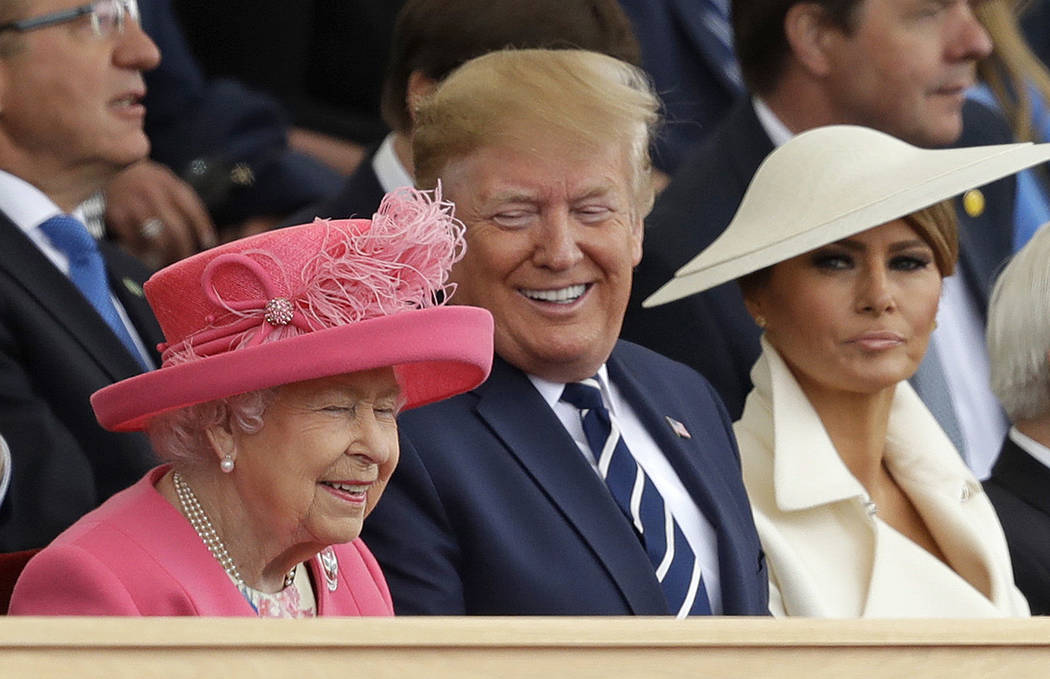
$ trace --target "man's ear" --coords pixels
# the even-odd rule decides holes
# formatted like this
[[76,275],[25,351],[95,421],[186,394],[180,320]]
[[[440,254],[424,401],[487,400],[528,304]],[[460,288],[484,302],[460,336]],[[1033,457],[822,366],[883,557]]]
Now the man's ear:
[[406,91],[406,106],[414,126],[415,123],[416,113],[417,107],[421,101],[432,93],[437,86],[438,82],[425,75],[422,71],[415,70],[410,73],[407,84]]
[[813,3],[798,3],[789,8],[784,21],[785,36],[795,59],[804,68],[815,76],[825,76],[831,69],[832,63],[827,51],[829,35],[837,30],[825,20],[824,11],[820,5]]
[[644,227],[644,219],[635,215],[633,219],[633,223],[630,236],[631,242],[632,268],[638,266],[643,255]]

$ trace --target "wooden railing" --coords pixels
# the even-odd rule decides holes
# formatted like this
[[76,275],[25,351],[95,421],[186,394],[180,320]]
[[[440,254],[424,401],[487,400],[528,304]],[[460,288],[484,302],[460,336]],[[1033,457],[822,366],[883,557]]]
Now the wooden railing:
[[650,618],[464,618],[328,619],[293,621],[240,619],[0,618],[0,677],[47,679],[54,677],[145,679],[294,677],[298,679],[413,677],[516,677],[621,679],[625,677],[771,677],[783,679],[915,677],[922,679],[1050,678],[1050,619],[1016,620],[788,620],[728,618],[679,621]]

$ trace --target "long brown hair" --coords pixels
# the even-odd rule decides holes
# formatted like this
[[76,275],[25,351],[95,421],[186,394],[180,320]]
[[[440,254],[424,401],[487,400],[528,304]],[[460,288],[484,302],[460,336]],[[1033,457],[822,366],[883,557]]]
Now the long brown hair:
[[1032,103],[1028,88],[1033,87],[1046,101],[1050,103],[1050,72],[1028,46],[1018,26],[1017,17],[1028,0],[986,0],[974,6],[974,13],[991,38],[994,46],[993,52],[978,63],[978,76],[988,86],[1012,128],[1015,138],[1020,141],[1044,141],[1032,123]]

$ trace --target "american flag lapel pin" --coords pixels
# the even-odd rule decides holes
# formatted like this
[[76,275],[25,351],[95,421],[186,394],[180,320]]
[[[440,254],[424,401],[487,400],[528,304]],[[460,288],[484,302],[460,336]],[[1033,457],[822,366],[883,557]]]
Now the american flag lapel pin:
[[683,423],[669,416],[665,416],[665,418],[672,430],[678,437],[686,439],[691,439],[691,435]]

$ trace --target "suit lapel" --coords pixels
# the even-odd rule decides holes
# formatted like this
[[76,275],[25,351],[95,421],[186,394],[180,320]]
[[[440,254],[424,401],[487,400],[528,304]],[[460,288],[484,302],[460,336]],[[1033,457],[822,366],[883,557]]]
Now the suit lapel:
[[171,466],[166,465],[153,469],[124,495],[119,504],[111,505],[108,515],[113,515],[118,523],[126,524],[128,535],[134,535],[144,554],[152,555],[152,562],[142,565],[143,578],[149,578],[148,568],[162,569],[172,581],[186,587],[193,583],[192,592],[187,591],[186,598],[191,601],[196,611],[204,611],[208,615],[241,616],[255,616],[254,611],[230,580],[223,568],[202,541],[188,520],[160,494],[155,485]]
[[994,600],[994,584],[998,579],[992,570],[998,562],[990,541],[974,529],[981,515],[975,513],[977,504],[962,501],[960,497],[961,485],[952,483],[938,484],[932,481],[926,484],[910,485],[904,490],[930,530],[953,570],[987,598]]
[[[987,519],[995,516],[979,485],[962,462],[948,439],[913,391],[904,384],[897,388],[893,403],[887,433],[887,449],[885,462],[889,471],[922,519],[953,570],[992,601],[996,601],[995,584],[1003,582],[1004,574],[995,571],[1003,564],[997,549],[1000,545]],[[921,553],[921,547],[915,546],[915,550]]]
[[[675,402],[659,389],[645,388],[638,375],[618,357],[616,350],[607,363],[610,375],[671,465],[693,500],[717,534],[719,566],[724,610],[738,610],[746,601],[745,582],[759,569],[759,564],[743,557],[735,538],[748,533],[752,520],[749,507],[743,506],[744,514],[737,503],[729,501],[735,493],[727,484],[727,474],[740,475],[739,469],[724,471],[713,466],[718,457],[705,453],[727,445],[722,437],[715,439],[708,427],[689,427],[690,438],[686,439],[674,432],[667,416],[684,423],[690,420],[689,413],[697,404]],[[710,422],[718,422],[718,415],[712,409]]]
[[160,366],[160,356],[156,346],[164,340],[163,333],[152,310],[146,300],[139,280],[145,275],[143,271],[135,272],[129,271],[125,265],[129,257],[115,246],[106,242],[100,242],[100,249],[106,261],[108,277],[111,289],[123,306],[131,322],[149,352],[155,366]]
[[580,535],[602,563],[635,614],[651,614],[667,610],[666,601],[653,573],[652,565],[628,523],[620,518],[620,512],[604,484],[580,453],[576,445],[554,413],[522,372],[496,357],[491,376],[476,392],[480,398],[475,411],[543,490],[551,502]]
[[750,97],[745,97],[738,100],[728,119],[727,135],[728,139],[726,148],[735,150],[730,160],[737,181],[736,185],[741,200],[747,188],[762,162],[775,148],[771,139],[759,120]]
[[1045,513],[1050,515],[1050,494],[1047,489],[1050,488],[1050,470],[1033,458],[1008,437],[1004,441],[1000,455],[992,471],[992,479],[1030,505]]
[[116,381],[141,373],[141,368],[106,323],[63,273],[57,269],[20,229],[5,216],[0,213],[0,238],[5,244],[4,258],[0,258],[0,267],[22,286],[28,296],[38,302],[42,313],[51,316],[55,323],[66,329],[71,339],[83,349],[112,380]]

